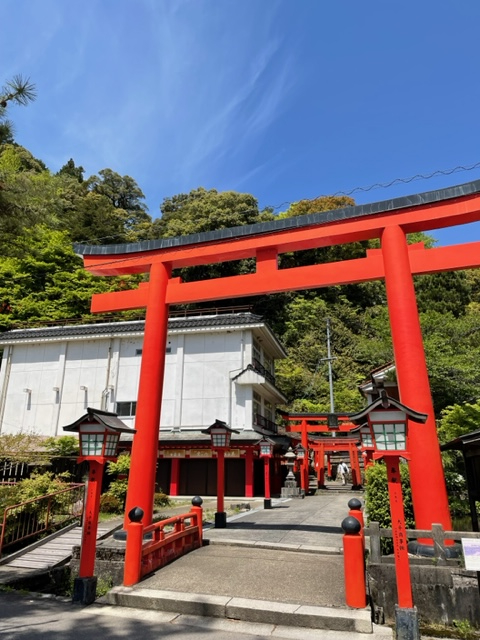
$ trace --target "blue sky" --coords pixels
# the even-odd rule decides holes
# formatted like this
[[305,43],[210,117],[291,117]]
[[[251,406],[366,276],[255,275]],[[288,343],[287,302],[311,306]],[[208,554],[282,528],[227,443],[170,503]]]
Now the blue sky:
[[[90,175],[106,167],[135,179],[145,194],[151,216],[157,218],[163,198],[201,187],[252,193],[262,206],[274,206],[279,213],[291,202],[445,170],[480,163],[478,24],[480,20],[480,3],[475,0],[338,1],[306,0],[28,0],[3,0],[0,30],[1,83],[20,73],[37,85],[38,99],[27,108],[13,107],[9,110],[16,127],[16,139],[56,172],[70,157]],[[480,178],[480,168],[351,194],[359,204],[451,186]],[[442,244],[480,240],[480,223],[433,233]]]

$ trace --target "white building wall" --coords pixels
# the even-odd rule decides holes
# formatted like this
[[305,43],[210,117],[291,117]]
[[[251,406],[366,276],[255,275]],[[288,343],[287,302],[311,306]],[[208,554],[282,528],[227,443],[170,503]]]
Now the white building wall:
[[59,422],[60,434],[63,434],[61,427],[70,424],[83,415],[88,407],[102,409],[103,400],[107,377],[109,349],[109,340],[83,340],[81,341],[72,341],[68,343],[66,355],[63,387],[61,391],[61,406]]
[[5,404],[3,413],[2,428],[2,433],[17,433],[21,431],[34,431],[40,435],[55,436],[56,410],[57,393],[53,390],[56,384],[60,349],[60,344],[45,343],[36,345],[32,344],[24,345],[19,349],[13,348],[11,357],[7,391],[4,398]]
[[[228,422],[232,413],[230,408],[232,397],[230,388],[231,384],[232,371],[241,370],[242,342],[242,332],[218,332],[210,333],[186,334],[184,344],[183,387],[181,417],[180,425],[184,428],[205,428],[214,422],[217,418]],[[234,428],[244,427],[244,418],[236,414],[230,425]]]
[[[53,341],[35,344],[17,343],[5,349],[0,375],[0,433],[31,431],[43,436],[64,435],[62,427],[73,422],[85,413],[87,407],[116,411],[116,402],[136,402],[138,393],[143,342],[143,336],[123,337]],[[252,388],[247,385],[239,385],[232,381],[251,361],[252,331],[247,329],[209,332],[188,332],[168,335],[161,420],[161,429],[202,429],[213,423],[215,419],[224,420],[235,429],[252,429]],[[120,416],[127,425],[134,426],[134,417]]]

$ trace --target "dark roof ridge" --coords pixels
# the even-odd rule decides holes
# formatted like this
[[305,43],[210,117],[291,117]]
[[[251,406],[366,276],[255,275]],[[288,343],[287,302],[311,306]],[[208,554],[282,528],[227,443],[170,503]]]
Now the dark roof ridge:
[[[62,325],[24,329],[14,329],[0,333],[0,343],[6,343],[12,340],[17,340],[33,338],[80,335],[93,335],[133,331],[141,333],[144,329],[145,320],[137,320],[133,321],[120,321],[105,323],[89,323],[69,325]],[[271,330],[261,316],[247,312],[243,313],[202,315],[196,316],[169,318],[169,330],[195,328],[226,327],[241,324],[255,325],[260,323],[266,326]]]
[[393,214],[398,210],[437,202],[480,193],[480,179],[456,186],[365,204],[357,205],[329,211],[314,213],[273,221],[234,227],[170,238],[164,238],[133,243],[105,245],[89,245],[77,243],[73,245],[75,252],[79,255],[119,255],[184,246],[186,245],[226,240],[234,238],[265,234],[284,230],[334,222],[389,212]]

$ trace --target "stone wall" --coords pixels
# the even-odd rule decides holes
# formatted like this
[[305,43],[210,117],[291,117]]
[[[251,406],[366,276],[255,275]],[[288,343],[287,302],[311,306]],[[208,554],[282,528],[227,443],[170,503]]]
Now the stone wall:
[[[414,604],[417,608],[420,620],[426,623],[452,624],[454,620],[467,620],[473,625],[480,625],[480,603],[479,586],[476,573],[458,567],[446,566],[435,566],[431,564],[411,564],[411,574],[413,597]],[[372,607],[378,621],[382,623],[381,616],[383,611],[385,623],[393,623],[395,614],[394,609],[397,597],[395,570],[394,564],[379,564],[369,563],[367,569],[368,589],[371,597]]]
[[[113,586],[118,586],[123,584],[124,565],[125,553],[125,542],[108,539],[108,543],[104,541],[98,544],[96,552],[95,569],[95,574],[97,578],[112,582]],[[80,545],[73,547],[72,558],[70,562],[70,568],[73,576],[77,576],[79,572],[80,554]]]

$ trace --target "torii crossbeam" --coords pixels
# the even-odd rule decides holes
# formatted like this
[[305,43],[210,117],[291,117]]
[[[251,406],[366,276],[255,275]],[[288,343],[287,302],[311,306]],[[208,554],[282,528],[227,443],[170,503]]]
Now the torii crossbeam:
[[[169,305],[198,302],[323,287],[381,279],[385,281],[396,369],[401,402],[430,417],[420,430],[415,423],[409,425],[410,474],[416,527],[427,530],[434,523],[441,523],[446,530],[451,528],[450,516],[412,275],[480,267],[480,242],[428,249],[420,245],[408,245],[405,236],[409,233],[460,225],[480,220],[480,180],[446,189],[360,206],[182,237],[122,245],[75,245],[76,252],[83,256],[85,268],[92,273],[103,276],[149,272],[149,282],[134,290],[93,295],[91,311],[99,313],[146,307],[145,330],[136,419],[137,434],[134,440],[126,512],[138,505],[145,511],[147,525],[152,516]],[[381,249],[367,251],[365,258],[279,270],[278,255],[289,252],[374,239],[380,239]],[[174,268],[251,258],[256,258],[256,272],[252,274],[185,283],[170,276]],[[425,482],[425,470],[428,465],[429,482]]]

